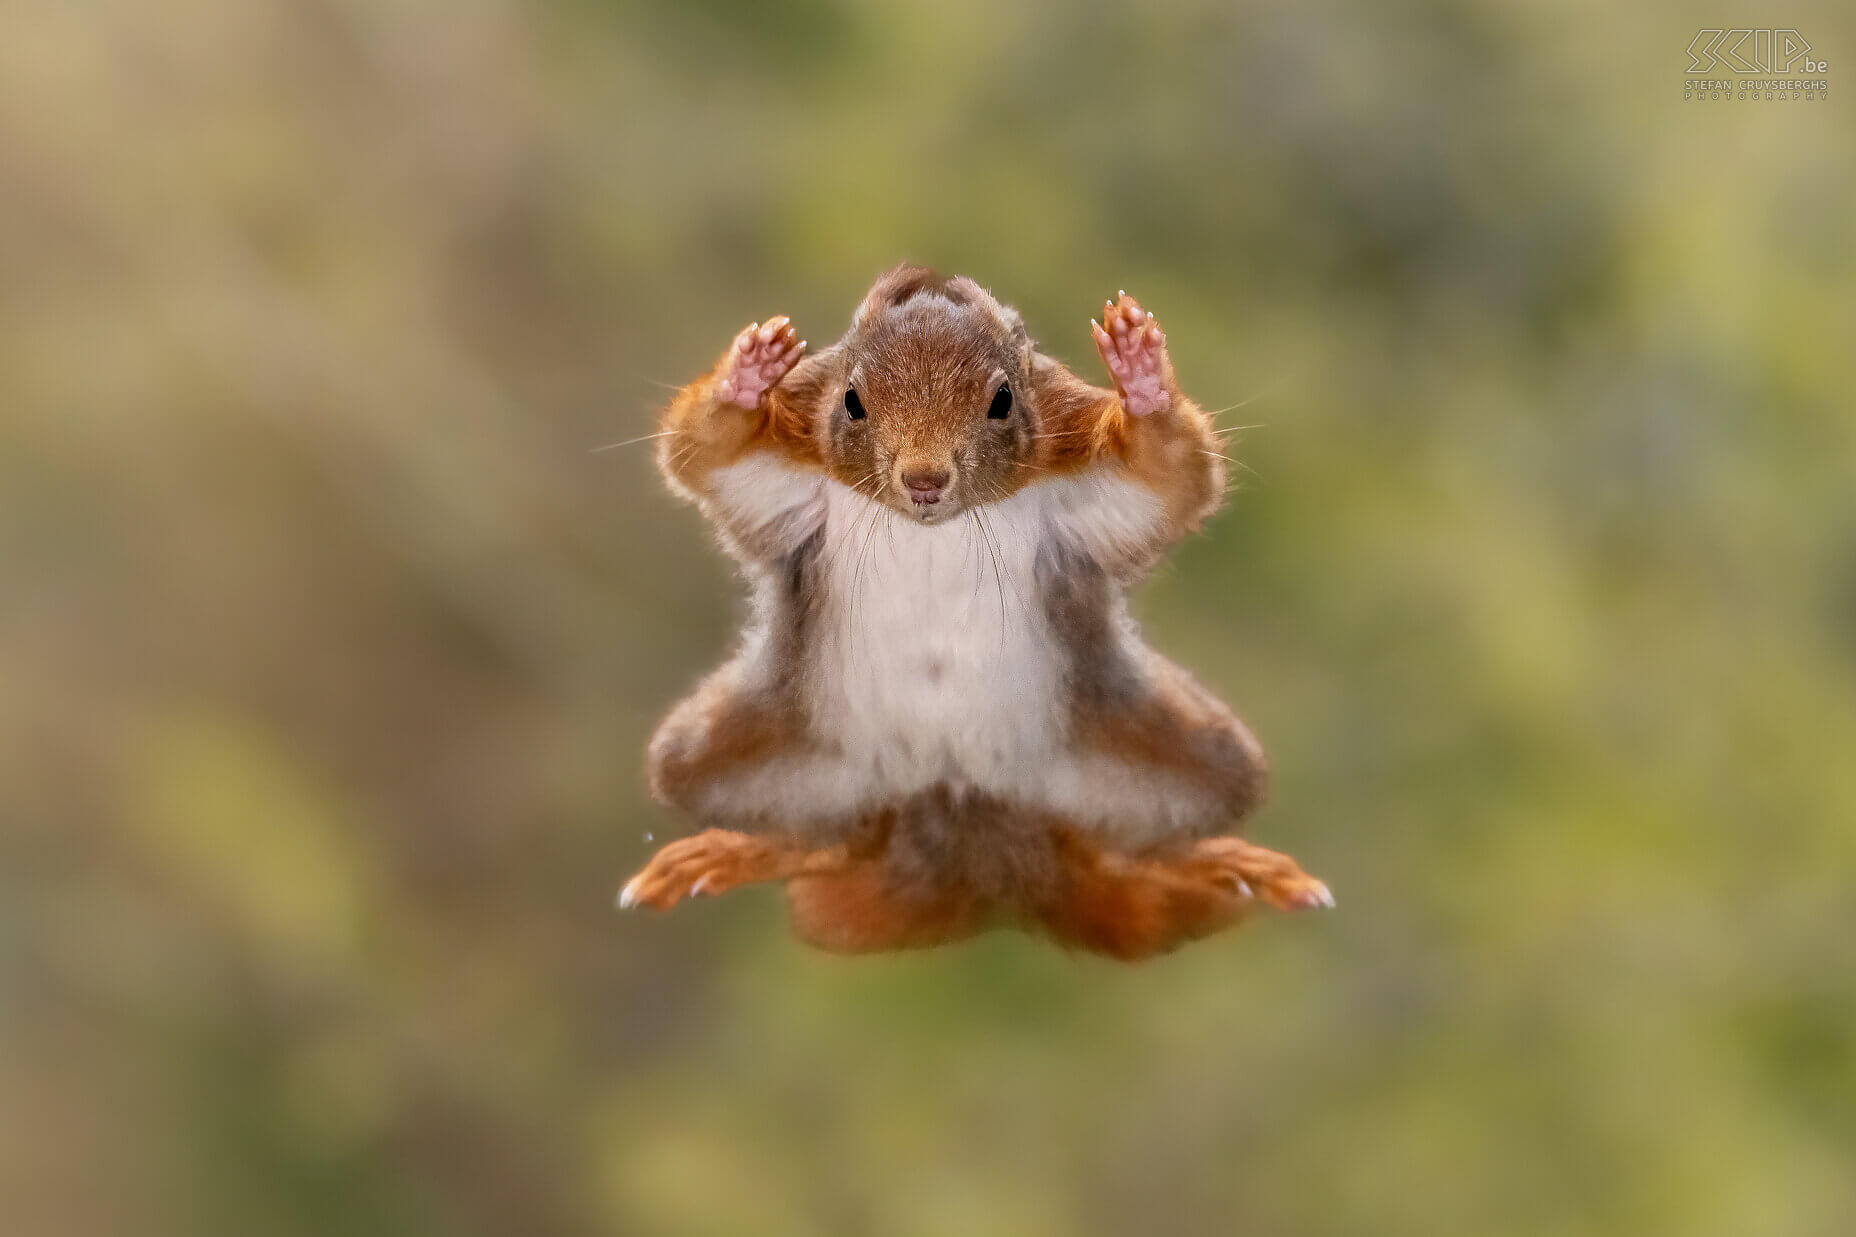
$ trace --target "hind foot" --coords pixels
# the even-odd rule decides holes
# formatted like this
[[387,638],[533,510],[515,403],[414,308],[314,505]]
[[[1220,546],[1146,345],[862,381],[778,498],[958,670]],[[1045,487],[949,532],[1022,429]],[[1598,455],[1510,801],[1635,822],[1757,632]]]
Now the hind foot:
[[1194,846],[1188,862],[1214,877],[1228,882],[1248,894],[1254,892],[1279,910],[1288,911],[1333,907],[1336,903],[1326,884],[1304,872],[1292,858],[1231,836],[1221,836],[1202,840]]
[[1079,833],[1061,833],[1053,837],[1062,877],[1055,896],[1030,909],[1046,931],[1062,942],[1124,960],[1147,958],[1235,925],[1261,899],[1283,911],[1334,904],[1324,884],[1306,875],[1290,858],[1232,837],[1205,839],[1182,852],[1136,855],[1101,850]]
[[641,905],[664,911],[686,897],[717,895],[746,884],[788,880],[802,874],[832,872],[846,860],[843,848],[807,849],[783,839],[719,829],[710,829],[666,844],[622,889],[616,903],[621,910]]

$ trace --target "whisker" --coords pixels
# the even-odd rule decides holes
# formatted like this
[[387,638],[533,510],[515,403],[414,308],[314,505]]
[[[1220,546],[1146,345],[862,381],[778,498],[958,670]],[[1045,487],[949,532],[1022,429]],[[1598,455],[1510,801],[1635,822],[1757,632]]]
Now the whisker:
[[1250,473],[1260,479],[1261,475],[1253,468],[1242,461],[1219,452],[1211,451],[1200,448],[1200,452],[1207,455],[1224,460],[1236,467]]
[[870,504],[871,510],[860,546],[852,578],[852,649],[859,648],[862,629],[860,618],[860,607],[864,588],[863,583],[868,561],[868,553],[881,518],[888,508],[873,500]]
[[1207,415],[1215,417],[1224,413],[1238,409],[1275,394],[1288,384],[1294,376],[1293,369],[1299,367],[1292,367],[1292,371],[1267,384],[1252,395],[1225,407],[1211,412]]
[[[847,530],[844,536],[835,536],[828,525],[826,533],[827,558],[825,564],[828,574],[830,569],[834,567],[848,544],[850,536],[855,534]],[[870,495],[865,494],[862,487],[878,476],[882,470],[878,468],[860,478],[849,486],[851,490],[868,499]]]
[[976,506],[969,509],[975,516],[990,556],[1000,610],[1000,652],[1003,653],[1005,645],[1006,607],[1003,582],[997,547],[983,514],[981,507]]
[[678,430],[667,430],[657,433],[649,434],[626,440],[604,444],[590,448],[588,453],[599,453],[675,434]]
[[[969,552],[977,555],[980,547],[972,544],[973,540],[970,534],[980,531],[976,508],[969,507],[962,513],[963,543],[962,569],[964,570]],[[973,593],[970,602],[978,597],[984,574],[983,570],[976,570],[973,575]],[[974,558],[979,567],[984,567],[984,561]]]
[[[1014,576],[1010,582],[1014,597],[1018,604],[1022,618],[1029,626],[1030,614],[1022,593],[1019,589],[1017,580]],[[986,486],[993,492],[994,501],[1002,501],[1009,496],[1003,493],[997,483],[989,481]],[[980,520],[983,529],[991,536],[990,524],[982,513]],[[995,556],[995,578],[998,578],[998,560]],[[994,546],[998,545],[996,535],[993,535]],[[975,507],[975,512],[981,512],[983,508]]]

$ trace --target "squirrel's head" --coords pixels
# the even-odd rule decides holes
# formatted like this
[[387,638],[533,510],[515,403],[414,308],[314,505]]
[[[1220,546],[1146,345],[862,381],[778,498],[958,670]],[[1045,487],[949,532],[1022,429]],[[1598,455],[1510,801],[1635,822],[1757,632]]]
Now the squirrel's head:
[[966,277],[943,279],[927,268],[905,265],[886,273],[867,294],[840,344],[835,386],[826,386],[820,415],[828,418],[828,431],[820,436],[826,465],[834,478],[921,523],[938,523],[976,506],[1006,497],[1025,483],[1036,440],[1029,380],[1032,350],[1020,317]]

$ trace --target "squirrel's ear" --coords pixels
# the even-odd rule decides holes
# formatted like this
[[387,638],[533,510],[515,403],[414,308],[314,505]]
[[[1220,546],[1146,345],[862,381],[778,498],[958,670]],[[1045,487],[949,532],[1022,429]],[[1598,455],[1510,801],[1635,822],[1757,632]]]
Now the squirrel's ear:
[[1000,318],[1007,330],[1011,345],[1020,362],[1028,371],[1032,367],[1035,354],[1035,347],[1029,337],[1023,318],[1014,307],[1001,306]]
[[885,309],[900,306],[916,294],[942,287],[943,282],[938,274],[928,267],[907,263],[902,263],[883,274],[870,289],[854,315],[853,325],[861,325],[871,316]]
[[989,307],[1005,328],[1014,347],[1022,351],[1028,350],[1029,342],[1022,316],[1013,308],[1001,303],[973,279],[965,276],[957,276],[947,280],[945,291],[950,299],[962,304],[975,304]]
[[1014,345],[1021,353],[1028,355],[1031,350],[1031,345],[1022,315],[1014,308],[1001,306],[1001,318],[1007,328]]

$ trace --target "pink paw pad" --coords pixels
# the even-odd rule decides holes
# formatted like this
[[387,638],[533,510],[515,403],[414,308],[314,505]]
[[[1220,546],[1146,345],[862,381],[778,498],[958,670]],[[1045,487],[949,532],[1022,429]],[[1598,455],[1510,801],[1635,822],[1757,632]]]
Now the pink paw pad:
[[750,410],[758,408],[767,391],[787,375],[804,353],[806,342],[799,339],[788,317],[781,315],[762,323],[752,324],[737,335],[715,379],[714,399]]
[[1117,301],[1105,303],[1102,323],[1091,322],[1092,332],[1098,351],[1113,377],[1127,411],[1138,418],[1170,407],[1170,365],[1165,346],[1165,336],[1151,314],[1123,291]]

